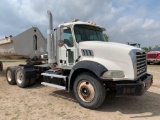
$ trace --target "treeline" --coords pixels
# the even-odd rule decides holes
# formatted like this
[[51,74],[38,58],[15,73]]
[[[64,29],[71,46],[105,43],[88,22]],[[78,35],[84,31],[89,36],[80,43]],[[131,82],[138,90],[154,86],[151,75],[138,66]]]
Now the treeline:
[[104,37],[105,41],[109,42],[109,36],[108,35],[104,33]]
[[143,49],[147,52],[151,51],[153,48],[151,47],[142,47],[142,49]]
[[154,46],[156,47],[142,47],[142,50],[143,48],[146,52],[153,51],[160,51],[160,46],[158,45]]

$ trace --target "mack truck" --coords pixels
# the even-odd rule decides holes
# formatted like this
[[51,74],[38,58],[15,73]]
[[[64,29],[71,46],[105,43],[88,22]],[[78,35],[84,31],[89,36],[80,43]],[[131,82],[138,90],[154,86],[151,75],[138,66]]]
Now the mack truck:
[[[104,39],[103,33],[106,29],[93,22],[83,22],[76,19],[71,22],[67,22],[59,25],[57,28],[53,29],[52,16],[51,12],[48,10],[49,22],[49,28],[47,32],[47,62],[42,64],[26,64],[13,67],[8,67],[6,71],[6,79],[10,85],[17,84],[19,87],[24,88],[34,83],[35,79],[43,79],[42,85],[53,87],[65,90],[69,92],[73,91],[75,98],[80,105],[86,108],[95,109],[101,106],[105,100],[106,96],[106,91],[109,90],[113,91],[117,96],[139,96],[146,92],[149,89],[153,82],[153,76],[147,73],[147,65],[146,54],[144,50],[131,46],[123,44],[111,42],[106,42]],[[46,54],[42,54],[37,58],[46,58]],[[23,47],[20,48],[23,49]]]

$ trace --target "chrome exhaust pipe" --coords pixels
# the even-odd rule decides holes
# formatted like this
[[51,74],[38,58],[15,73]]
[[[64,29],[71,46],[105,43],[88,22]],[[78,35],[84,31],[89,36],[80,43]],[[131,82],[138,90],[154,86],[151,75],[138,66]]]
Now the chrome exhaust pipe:
[[48,62],[52,69],[55,70],[56,65],[56,61],[55,56],[56,55],[55,52],[57,52],[53,49],[55,49],[55,45],[54,42],[55,44],[54,39],[54,33],[52,19],[52,14],[49,10],[47,11],[49,18],[49,29],[47,31],[47,46],[48,58]]

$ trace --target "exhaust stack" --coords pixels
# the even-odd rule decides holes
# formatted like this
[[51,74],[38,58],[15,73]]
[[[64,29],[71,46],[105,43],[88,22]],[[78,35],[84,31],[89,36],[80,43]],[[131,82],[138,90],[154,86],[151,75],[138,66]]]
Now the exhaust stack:
[[48,62],[52,69],[55,70],[56,65],[55,54],[56,51],[54,51],[55,46],[54,42],[55,44],[54,39],[54,33],[52,21],[52,14],[49,10],[47,11],[49,18],[49,29],[47,31],[47,36],[48,34],[47,39],[47,46],[48,58]]

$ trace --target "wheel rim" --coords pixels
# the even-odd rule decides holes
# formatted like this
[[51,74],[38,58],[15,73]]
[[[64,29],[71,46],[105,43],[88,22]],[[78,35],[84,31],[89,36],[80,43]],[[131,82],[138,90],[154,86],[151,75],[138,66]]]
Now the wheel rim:
[[21,84],[23,79],[23,73],[20,71],[18,71],[17,74],[17,78],[16,78],[18,83]]
[[79,82],[78,86],[77,90],[78,88],[78,94],[81,99],[86,102],[90,102],[93,101],[94,97],[95,97],[95,93],[94,88],[91,83],[86,80],[81,80],[83,81]]
[[7,73],[7,79],[10,83],[12,79],[11,71],[8,70]]

